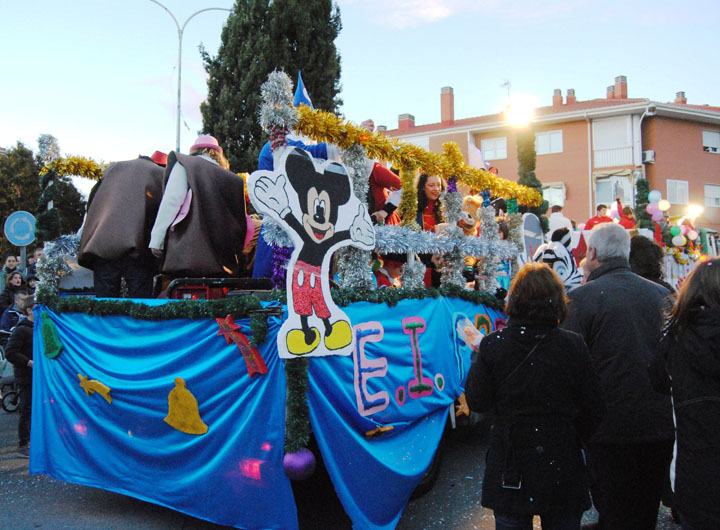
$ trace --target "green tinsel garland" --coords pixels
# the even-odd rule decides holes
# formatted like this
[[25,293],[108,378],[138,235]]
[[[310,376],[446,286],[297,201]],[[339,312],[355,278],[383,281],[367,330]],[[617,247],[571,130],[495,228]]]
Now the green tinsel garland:
[[58,312],[71,313],[82,313],[97,316],[127,316],[141,320],[197,319],[210,318],[223,318],[231,313],[235,319],[250,317],[251,342],[255,345],[263,344],[267,335],[268,324],[259,299],[253,295],[212,300],[184,300],[156,306],[152,306],[127,300],[99,300],[88,297],[61,297],[54,295],[42,296],[41,302],[50,308]]
[[286,416],[285,453],[292,453],[308,447],[311,430],[307,400],[308,372],[309,358],[304,358],[285,360],[286,386],[287,390],[286,401]]
[[[421,300],[428,298],[436,298],[440,297],[457,298],[479,305],[485,305],[500,311],[504,310],[504,303],[489,293],[469,290],[463,287],[454,285],[448,285],[438,288],[397,288],[377,289],[370,291],[351,289],[347,288],[331,289],[332,300],[339,306],[344,307],[356,302],[385,303],[392,308],[402,300],[411,299]],[[285,290],[275,290],[273,299],[286,305],[287,298]]]

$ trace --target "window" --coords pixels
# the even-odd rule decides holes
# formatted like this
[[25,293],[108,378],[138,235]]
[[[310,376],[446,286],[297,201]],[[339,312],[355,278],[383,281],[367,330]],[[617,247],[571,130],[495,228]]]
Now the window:
[[689,190],[688,181],[675,180],[667,179],[667,199],[672,204],[687,204],[688,202]]
[[535,134],[535,144],[536,154],[539,155],[557,153],[561,153],[563,150],[563,143],[562,130],[557,130],[553,131],[549,131]]
[[484,160],[488,161],[493,160],[503,159],[507,158],[507,152],[506,137],[498,137],[500,138],[484,139],[481,142],[481,148]]
[[407,138],[404,141],[422,148],[429,151],[429,144],[430,144],[428,135],[423,137],[419,137]]
[[711,153],[720,153],[720,132],[712,131],[703,131],[703,151]]
[[564,203],[566,195],[566,191],[565,184],[561,182],[555,183],[548,183],[544,185],[542,189],[543,199],[547,201],[550,206],[557,205],[564,206]]
[[633,195],[633,186],[627,176],[610,176],[597,178],[595,184],[595,207],[600,204],[604,204],[611,209],[614,202],[619,195],[623,206],[631,206],[634,204]]
[[609,149],[613,149],[632,146],[631,122],[629,116],[623,116],[619,117],[607,118],[593,120],[592,129],[593,127],[593,148],[596,150]]
[[720,185],[712,185],[706,184],[704,188],[705,188],[705,205],[712,207],[720,207]]

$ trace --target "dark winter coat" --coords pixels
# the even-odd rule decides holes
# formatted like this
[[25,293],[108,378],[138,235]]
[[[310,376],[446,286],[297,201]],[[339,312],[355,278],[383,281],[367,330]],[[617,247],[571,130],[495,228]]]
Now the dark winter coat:
[[14,300],[15,296],[18,291],[27,291],[27,287],[25,285],[17,286],[12,285],[8,285],[0,294],[0,314],[6,309],[14,304]]
[[594,367],[601,379],[603,397],[608,410],[592,441],[598,443],[641,443],[674,439],[670,398],[655,391],[650,383],[647,366],[659,347],[665,312],[670,308],[669,292],[663,287],[631,272],[627,260],[617,259],[605,263],[590,274],[588,283],[569,292],[569,315],[562,327],[582,334],[589,349]]
[[22,319],[13,330],[5,348],[6,359],[15,366],[15,378],[18,383],[28,382],[32,380],[32,368],[28,366],[28,361],[33,360],[33,323],[28,319]]
[[674,507],[699,528],[716,529],[720,521],[720,309],[707,309],[698,313],[693,322],[684,332],[667,334],[663,339],[659,353],[654,359],[650,367],[650,374],[653,384],[658,391],[670,393],[671,385],[676,420],[677,440],[677,451],[675,469],[675,489]]
[[[484,338],[470,368],[466,385],[466,397],[470,408],[479,412],[493,410],[491,433],[482,496],[482,505],[501,512],[523,514],[580,513],[590,507],[585,465],[581,450],[581,440],[588,440],[599,424],[604,413],[599,379],[592,368],[589,353],[581,336],[550,324],[510,319],[507,327]],[[522,362],[538,341],[538,346],[529,358]],[[503,476],[506,486],[520,485],[519,489],[503,488]]]
[[165,186],[175,163],[179,163],[186,169],[188,186],[192,193],[192,200],[187,216],[167,233],[165,257],[162,267],[163,272],[176,275],[185,274],[199,276],[224,277],[237,277],[240,269],[240,256],[244,247],[247,225],[245,203],[244,180],[239,176],[198,156],[191,156],[170,152],[164,179]]
[[101,183],[95,187],[83,229],[78,257],[79,264],[93,270],[96,260],[116,260],[127,255],[149,265],[154,265],[154,259],[148,247],[151,229],[155,220],[162,196],[162,182],[164,169],[145,156],[132,160],[114,163],[105,170]]

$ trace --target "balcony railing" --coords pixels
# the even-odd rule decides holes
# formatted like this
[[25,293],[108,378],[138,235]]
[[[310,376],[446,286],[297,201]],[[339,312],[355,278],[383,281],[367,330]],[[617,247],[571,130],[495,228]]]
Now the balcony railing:
[[594,149],[594,167],[598,168],[605,167],[611,167],[631,165],[633,164],[632,155],[632,146],[623,147],[606,149]]

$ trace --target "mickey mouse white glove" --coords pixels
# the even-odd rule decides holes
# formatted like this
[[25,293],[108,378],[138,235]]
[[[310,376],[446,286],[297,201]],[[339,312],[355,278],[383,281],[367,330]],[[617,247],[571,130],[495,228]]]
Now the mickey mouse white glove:
[[359,243],[366,247],[373,247],[375,244],[375,234],[372,224],[369,222],[367,212],[364,206],[361,203],[358,207],[358,211],[350,227],[350,236],[352,241]]
[[257,179],[254,189],[254,193],[255,199],[269,210],[276,213],[282,219],[290,213],[289,200],[285,190],[286,182],[286,175],[280,174],[278,178],[273,182],[271,178],[267,176],[263,176]]

